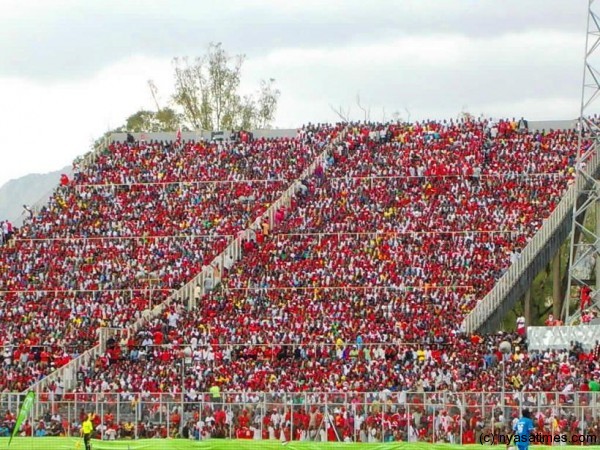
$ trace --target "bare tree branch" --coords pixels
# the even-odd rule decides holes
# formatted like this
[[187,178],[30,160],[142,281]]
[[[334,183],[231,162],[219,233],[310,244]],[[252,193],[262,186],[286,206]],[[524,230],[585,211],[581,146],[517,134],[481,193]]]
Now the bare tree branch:
[[356,102],[359,109],[363,111],[364,115],[364,120],[366,123],[367,119],[367,111],[361,104],[360,99],[360,95],[361,94],[357,93],[356,98]]
[[341,106],[336,110],[330,103],[329,105],[330,109],[344,122],[350,122],[349,117],[349,110],[347,115],[344,114]]
[[158,100],[157,101],[158,90],[153,80],[149,79],[147,83],[148,83],[149,88],[157,109],[157,112],[160,112],[161,110]]

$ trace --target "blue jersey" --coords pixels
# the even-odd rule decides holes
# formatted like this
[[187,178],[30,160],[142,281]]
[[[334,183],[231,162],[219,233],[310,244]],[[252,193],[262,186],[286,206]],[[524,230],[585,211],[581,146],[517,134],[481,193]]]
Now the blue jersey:
[[515,434],[515,442],[519,448],[524,448],[528,447],[529,443],[529,439],[531,432],[535,428],[532,420],[525,417],[521,417],[515,425],[513,430]]

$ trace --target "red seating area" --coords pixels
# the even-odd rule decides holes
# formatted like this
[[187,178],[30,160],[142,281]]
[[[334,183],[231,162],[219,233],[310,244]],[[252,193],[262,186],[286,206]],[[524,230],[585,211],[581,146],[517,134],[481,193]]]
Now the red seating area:
[[[339,437],[362,442],[381,442],[386,435],[388,440],[435,442],[476,443],[478,434],[499,432],[519,414],[522,407],[529,407],[536,411],[536,426],[539,432],[550,432],[553,416],[560,420],[562,433],[593,432],[592,405],[594,401],[587,379],[600,373],[593,369],[599,350],[586,354],[574,348],[569,351],[526,352],[520,336],[499,334],[482,337],[457,336],[448,344],[400,344],[393,346],[363,346],[357,357],[339,348],[300,346],[303,350],[298,357],[292,351],[284,357],[263,351],[256,354],[257,345],[245,352],[241,346],[198,345],[194,350],[192,368],[185,371],[185,427],[201,434],[201,439],[212,437],[231,437],[260,439],[336,441]],[[65,394],[61,400],[80,404],[106,402],[110,413],[120,401],[122,411],[130,404],[139,404],[142,411],[138,425],[142,434],[150,422],[161,422],[164,437],[181,433],[182,415],[172,407],[182,405],[180,386],[183,349],[175,344],[163,348],[147,346],[148,354],[138,353],[133,340],[124,345],[127,361],[111,362],[104,358],[96,362],[96,367],[81,370],[85,385],[78,392]],[[216,399],[198,390],[196,381],[214,373],[219,376],[211,381],[224,386],[241,386],[243,390],[228,390]],[[513,341],[513,353],[506,357],[506,393],[502,396],[497,386],[502,377],[500,343],[504,340]],[[253,387],[260,387],[260,380],[274,378],[283,384],[273,384],[271,391],[253,391]],[[398,388],[387,389],[391,370],[400,386],[413,385],[411,392]],[[321,363],[332,372],[324,379],[317,379]],[[377,392],[364,392],[355,381],[377,387]],[[153,341],[161,334],[157,331],[139,339]],[[351,370],[345,376],[335,370],[345,366]],[[327,414],[332,424],[324,428]],[[562,391],[553,391],[563,385]]]
[[244,229],[276,199],[322,150],[322,146],[342,127],[323,125],[309,125],[298,131],[297,138],[259,139],[249,142],[202,143],[188,142],[179,146],[162,143],[113,144],[89,165],[75,164],[72,181],[65,177],[45,208],[17,231],[0,248],[0,346],[4,346],[3,369],[6,375],[0,381],[0,390],[20,391],[93,345],[98,339],[97,330],[99,326],[125,327],[131,324],[150,303],[158,304],[197,273],[224,249],[237,232]]
[[[190,345],[194,351],[194,364],[186,370],[185,394],[204,392],[217,383],[223,391],[354,391],[409,390],[498,391],[502,388],[495,336],[464,336],[459,328],[463,317],[492,287],[555,207],[571,180],[578,136],[575,131],[519,132],[507,125],[493,126],[485,121],[448,123],[429,122],[419,125],[349,127],[345,139],[299,190],[291,205],[277,214],[275,228],[266,234],[260,232],[244,245],[244,258],[229,271],[220,290],[205,296],[194,311],[187,312],[174,305],[160,318],[152,321],[137,335],[95,362],[95,367],[81,369],[84,380],[76,392],[89,393],[116,390],[139,392],[181,392],[180,367],[183,347]],[[564,355],[528,354],[521,343],[508,370],[507,386],[553,390],[582,384],[592,362],[588,354],[578,353],[570,364]],[[571,372],[541,376],[538,371],[564,360]]]

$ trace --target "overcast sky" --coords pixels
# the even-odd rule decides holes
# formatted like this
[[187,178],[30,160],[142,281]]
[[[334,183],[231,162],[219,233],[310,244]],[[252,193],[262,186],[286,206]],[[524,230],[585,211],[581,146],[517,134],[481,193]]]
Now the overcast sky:
[[371,119],[379,120],[397,110],[412,119],[456,117],[462,110],[496,117],[521,116],[531,119],[568,119],[578,117],[584,48],[587,0],[371,0],[220,0],[216,1],[54,0],[1,0],[0,5],[0,186],[10,179],[34,172],[43,173],[61,168],[88,150],[92,140],[108,129],[121,125],[127,116],[141,108],[155,108],[146,81],[155,80],[163,106],[169,103],[172,83],[172,57],[201,55],[209,42],[221,42],[231,54],[246,53],[243,88],[250,92],[260,79],[274,77],[282,93],[275,126],[289,129],[307,122],[336,121],[329,104],[349,108],[354,119],[363,118],[355,103],[356,93],[371,110]]

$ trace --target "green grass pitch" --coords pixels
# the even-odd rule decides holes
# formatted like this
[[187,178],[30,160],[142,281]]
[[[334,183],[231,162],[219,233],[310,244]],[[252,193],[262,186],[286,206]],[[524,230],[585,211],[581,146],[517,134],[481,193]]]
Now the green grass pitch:
[[[102,441],[96,440],[92,441],[92,450],[255,450],[259,449],[274,450],[335,450],[339,449],[354,450],[385,450],[389,449],[408,450],[425,450],[429,449],[440,450],[474,450],[482,445],[471,445],[467,446],[459,445],[419,443],[362,444],[356,443],[328,443],[306,442],[292,442],[285,444],[276,441],[232,440],[221,440],[191,441],[180,439],[142,439],[144,440]],[[30,438],[16,437],[8,447],[8,438],[0,438],[0,449],[23,450],[41,449],[48,450],[85,450],[82,439],[74,438]],[[553,448],[535,445],[530,447],[531,450],[540,450]],[[600,450],[600,446],[584,446],[586,450]],[[505,450],[506,446],[502,445],[496,448]]]

